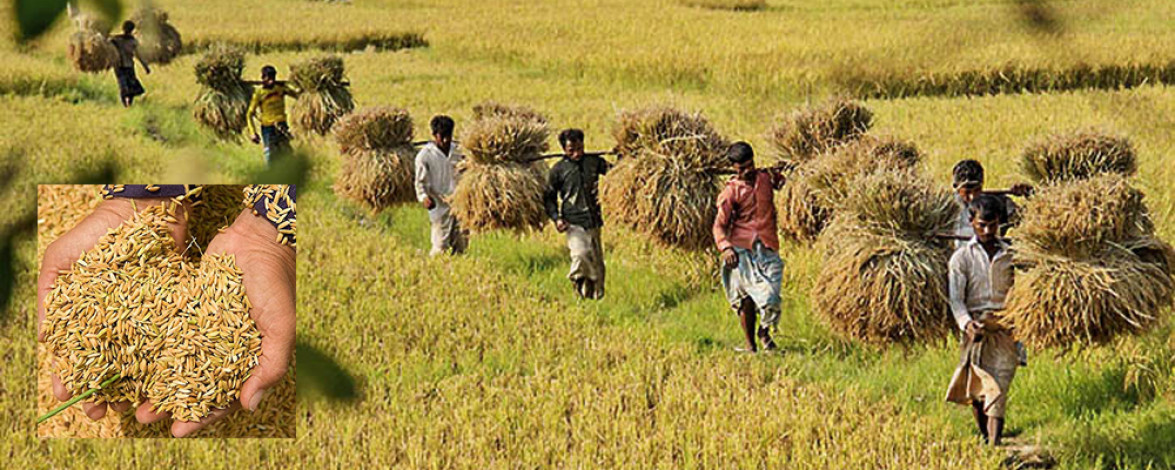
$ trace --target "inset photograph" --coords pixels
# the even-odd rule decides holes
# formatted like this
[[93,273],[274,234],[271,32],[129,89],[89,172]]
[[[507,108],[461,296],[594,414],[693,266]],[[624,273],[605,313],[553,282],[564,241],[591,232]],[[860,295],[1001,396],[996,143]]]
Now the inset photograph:
[[295,437],[294,341],[295,335],[296,187],[285,185],[43,185],[38,188],[39,277],[38,282],[38,404],[37,435],[41,437]]

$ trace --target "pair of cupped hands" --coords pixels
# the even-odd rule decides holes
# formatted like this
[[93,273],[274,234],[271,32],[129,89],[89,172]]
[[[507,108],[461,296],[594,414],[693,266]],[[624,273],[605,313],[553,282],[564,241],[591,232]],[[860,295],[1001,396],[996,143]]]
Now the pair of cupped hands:
[[[205,255],[220,254],[234,255],[238,267],[242,270],[244,287],[252,305],[250,313],[262,338],[258,364],[241,387],[240,398],[227,408],[216,410],[199,422],[174,421],[170,430],[175,437],[186,437],[241,408],[256,412],[265,393],[277,386],[287,372],[295,340],[295,254],[293,248],[276,242],[278,230],[265,219],[245,209],[228,228],[214,238],[205,249]],[[142,210],[171,199],[133,199],[115,198],[102,201],[92,213],[46,248],[38,281],[38,341],[44,341],[43,323],[45,316],[44,298],[51,290],[60,271],[66,271],[107,232],[132,218],[136,209]],[[187,244],[189,203],[184,202],[185,210],[176,210],[178,223],[169,224],[178,249],[182,250]],[[83,402],[83,410],[91,418],[97,420],[105,416],[108,408],[121,413],[130,409],[131,402],[107,403]],[[145,401],[133,412],[136,420],[144,424],[154,423],[169,417],[168,413],[156,413],[151,402]],[[55,373],[52,378],[54,395],[61,401],[68,401],[72,396]]]

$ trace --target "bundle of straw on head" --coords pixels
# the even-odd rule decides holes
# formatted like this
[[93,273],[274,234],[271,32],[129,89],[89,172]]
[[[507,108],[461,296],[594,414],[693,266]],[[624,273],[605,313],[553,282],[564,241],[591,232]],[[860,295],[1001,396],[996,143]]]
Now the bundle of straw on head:
[[319,56],[290,65],[290,82],[302,91],[302,95],[291,105],[294,128],[303,133],[314,132],[320,135],[326,135],[337,120],[354,109],[354,104],[351,93],[344,85],[344,67],[343,58],[336,56]]
[[373,210],[378,211],[399,203],[411,202],[415,200],[412,177],[415,152],[412,146],[413,130],[413,121],[405,109],[390,107],[370,107],[361,109],[342,118],[334,127],[333,133],[342,153],[342,169],[333,189],[343,197],[354,200]]
[[722,185],[713,170],[727,166],[725,151],[729,145],[700,114],[683,112],[669,107],[653,107],[622,114],[614,134],[621,160],[601,183],[601,199],[610,217],[624,225],[647,234],[661,243],[694,249],[713,245],[711,226],[716,215],[716,199]]
[[959,208],[950,192],[911,172],[877,172],[858,177],[836,207],[836,217],[819,239],[826,258],[811,293],[814,308],[839,333],[873,344],[882,344],[932,338],[945,334],[950,328],[947,294],[947,267],[951,251],[949,242],[936,239],[933,234],[951,229]]
[[117,49],[104,33],[97,30],[84,29],[74,32],[70,37],[67,52],[68,59],[78,71],[93,73],[105,71],[114,67],[119,58]]
[[1119,175],[1103,175],[1088,179],[1044,188],[1026,204],[1023,219],[1017,231],[1016,260],[1023,268],[1008,296],[1006,307],[999,315],[1002,321],[1012,327],[1019,338],[1038,346],[1065,346],[1073,344],[1103,343],[1122,333],[1141,333],[1160,321],[1160,314],[1173,302],[1172,263],[1174,259],[1172,247],[1155,236],[1141,193]]
[[834,208],[847,192],[852,190],[851,186],[858,177],[876,172],[911,172],[921,159],[921,154],[913,143],[890,137],[878,137],[864,136],[850,143],[838,146],[802,164],[793,171],[777,202],[778,222],[781,234],[786,238],[803,242],[814,241],[834,214]]
[[242,130],[247,124],[246,114],[253,87],[242,80],[241,76],[244,66],[244,53],[237,48],[220,45],[209,50],[195,66],[196,81],[202,85],[193,107],[193,117],[204,126],[210,129],[220,138],[230,140],[239,138]]
[[780,117],[770,133],[771,143],[782,158],[791,160],[798,163],[806,161],[834,147],[856,140],[867,132],[872,125],[872,112],[861,104],[844,99],[835,99],[820,105],[803,108]]
[[1024,151],[1021,162],[1024,171],[1035,181],[1043,183],[1052,183],[1088,178],[1106,173],[1113,173],[1128,176],[1133,174],[1137,169],[1135,150],[1126,138],[1091,129],[1085,129],[1047,136],[1033,143]]
[[453,211],[464,227],[476,232],[498,229],[524,230],[541,228],[546,218],[542,197],[545,186],[545,164],[530,161],[539,156],[548,149],[547,139],[549,132],[545,119],[506,113],[485,114],[469,125],[461,142],[468,159],[453,196]]
[[169,23],[167,13],[160,9],[138,9],[131,19],[136,25],[136,36],[139,42],[139,54],[150,64],[155,63],[166,64],[182,52],[182,39],[177,29]]

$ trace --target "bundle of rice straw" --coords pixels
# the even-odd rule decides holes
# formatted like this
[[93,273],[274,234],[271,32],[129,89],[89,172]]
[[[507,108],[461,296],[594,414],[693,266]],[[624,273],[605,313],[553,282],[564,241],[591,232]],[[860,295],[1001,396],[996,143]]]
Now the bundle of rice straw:
[[661,243],[692,249],[698,249],[713,245],[711,227],[716,215],[716,198],[723,185],[712,170],[728,167],[724,154],[729,144],[700,113],[688,113],[666,106],[656,106],[622,113],[614,133],[620,160],[601,183],[601,199],[611,219],[650,236]]
[[498,116],[515,116],[536,121],[544,124],[548,123],[547,118],[535,110],[526,106],[505,104],[492,101],[487,101],[472,107],[473,115],[475,120],[483,118]]
[[413,121],[405,109],[390,107],[368,107],[359,110],[342,118],[334,127],[333,133],[342,153],[342,169],[333,189],[342,196],[356,201],[374,211],[379,211],[398,203],[415,201],[415,193],[412,180],[415,153],[412,145],[413,131]]
[[169,23],[168,13],[162,10],[146,8],[136,11],[131,19],[136,25],[136,37],[139,43],[139,54],[150,64],[164,64],[168,63],[182,52],[182,39],[177,29]]
[[781,157],[799,163],[807,161],[837,146],[854,141],[866,133],[872,125],[873,113],[858,102],[837,98],[817,106],[810,106],[780,117],[770,133],[770,141]]
[[1038,140],[1025,149],[1021,161],[1023,169],[1033,180],[1043,183],[1053,183],[1078,179],[1085,179],[1105,173],[1114,173],[1126,176],[1132,175],[1137,169],[1134,148],[1126,138],[1092,129],[1084,129],[1069,132],[1053,134]]
[[337,120],[354,109],[354,104],[351,94],[344,84],[344,65],[342,57],[327,55],[308,59],[290,66],[290,82],[302,91],[302,95],[292,104],[291,109],[295,129],[303,133],[312,131],[320,135],[326,135]]
[[1001,320],[1013,328],[1019,338],[1038,346],[1105,343],[1120,334],[1145,332],[1160,321],[1160,313],[1173,302],[1172,270],[1175,266],[1175,253],[1169,245],[1156,237],[1141,193],[1122,176],[1108,174],[1065,184],[1046,187],[1026,203],[1023,220],[1017,231],[1016,262],[1023,268],[1009,294],[1005,310],[1000,313]]
[[241,78],[244,65],[244,54],[240,49],[221,45],[211,48],[195,66],[195,77],[201,88],[193,107],[193,116],[197,122],[210,129],[221,139],[234,140],[240,137],[242,130],[247,124],[246,112],[254,89]]
[[819,239],[825,255],[824,263],[811,293],[814,308],[839,333],[873,344],[883,344],[938,337],[950,330],[951,323],[947,295],[947,272],[951,243],[935,238],[933,234],[949,230],[957,215],[958,207],[949,191],[912,172],[875,172],[857,178],[836,208],[836,217]]
[[546,119],[534,113],[483,113],[470,124],[461,140],[467,159],[452,201],[453,212],[463,226],[476,233],[496,229],[524,230],[541,228],[546,218],[542,197],[545,186],[545,163],[529,161],[547,151],[549,130]]
[[849,143],[837,146],[802,164],[793,170],[777,201],[778,223],[781,235],[792,240],[806,243],[814,241],[834,214],[833,209],[846,192],[851,190],[850,183],[861,175],[885,171],[911,171],[921,159],[921,153],[913,143],[891,137],[862,136]]
[[118,60],[118,52],[107,36],[109,25],[102,21],[88,17],[83,21],[79,22],[80,29],[70,36],[67,52],[68,59],[78,71],[93,73],[105,71],[114,67]]

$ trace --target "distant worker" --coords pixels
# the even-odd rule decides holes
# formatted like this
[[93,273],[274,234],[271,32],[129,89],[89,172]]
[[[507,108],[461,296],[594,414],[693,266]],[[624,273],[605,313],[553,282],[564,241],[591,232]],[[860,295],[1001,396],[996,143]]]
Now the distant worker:
[[139,53],[137,40],[133,34],[136,25],[130,20],[123,22],[122,28],[123,34],[113,35],[110,39],[118,53],[118,59],[114,69],[120,93],[120,100],[124,107],[130,107],[133,103],[135,98],[145,93],[143,86],[135,74],[134,62],[137,58],[147,75],[151,73],[149,66]]
[[[264,65],[261,70],[261,86],[255,90],[246,113],[246,118],[251,135],[252,142],[263,144],[266,164],[271,163],[275,157],[288,155],[290,151],[290,136],[284,99],[287,95],[296,99],[301,92],[282,82],[277,81],[276,68],[271,65]],[[260,122],[260,132],[254,120],[255,116]]]
[[[956,221],[954,233],[957,237],[955,244],[956,249],[967,244],[975,234],[972,228],[968,206],[978,195],[983,194],[985,175],[984,168],[977,160],[967,159],[957,163],[952,169],[953,188],[956,193],[955,198],[960,210],[959,215]],[[1005,212],[1004,217],[1006,221],[999,234],[1002,236],[1012,224],[1018,220],[1018,206],[1006,195],[992,195],[1002,200]],[[1025,197],[1033,193],[1033,187],[1027,184],[1014,184],[1009,191],[1012,195]]]

